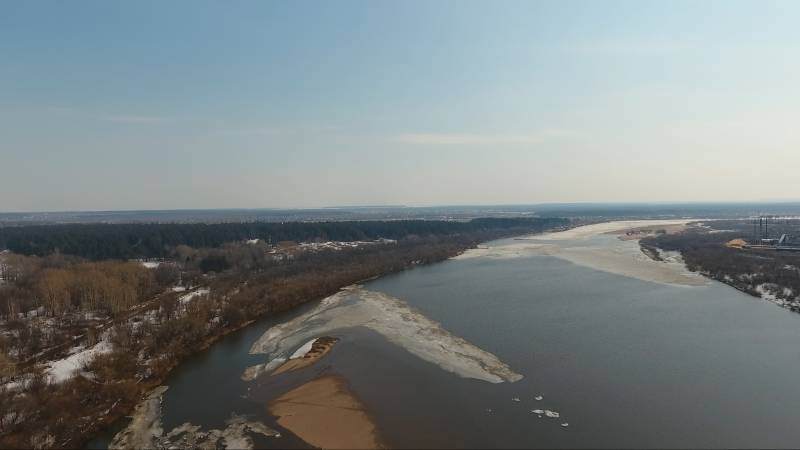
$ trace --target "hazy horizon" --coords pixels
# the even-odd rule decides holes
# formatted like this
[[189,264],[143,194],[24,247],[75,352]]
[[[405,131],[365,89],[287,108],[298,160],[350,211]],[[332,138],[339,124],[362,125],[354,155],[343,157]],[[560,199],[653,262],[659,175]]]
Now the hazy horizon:
[[252,211],[265,210],[320,210],[329,209],[416,208],[487,207],[534,207],[567,205],[572,206],[646,205],[653,206],[694,205],[767,205],[800,204],[800,200],[794,199],[781,200],[724,201],[703,200],[687,201],[616,202],[612,201],[583,202],[579,201],[573,202],[510,203],[460,203],[440,204],[436,203],[426,204],[368,204],[334,205],[284,206],[276,207],[266,206],[244,207],[214,206],[194,208],[190,207],[158,208],[123,208],[101,209],[60,209],[40,210],[36,209],[24,210],[0,210],[0,214],[55,213],[127,212],[154,211],[182,211],[205,210],[211,211],[218,210],[248,210]]
[[5,2],[0,17],[0,130],[1,134],[0,212],[84,211],[244,208],[309,208],[390,204],[417,206],[579,203],[781,202],[799,200],[794,181],[800,162],[800,138],[794,121],[800,111],[800,86],[794,81],[800,69],[800,4],[792,2],[482,2],[216,2],[196,1],[89,2]]
[[[387,213],[393,216],[403,212],[426,214],[430,212],[441,214],[452,212],[463,215],[472,210],[472,214],[487,215],[508,213],[513,215],[539,213],[548,215],[557,214],[601,213],[614,215],[624,211],[632,212],[637,217],[644,211],[654,214],[674,215],[677,211],[686,213],[697,210],[705,212],[707,208],[727,210],[727,215],[743,216],[757,214],[795,215],[800,213],[800,200],[726,201],[698,201],[609,202],[553,202],[509,204],[481,204],[477,203],[445,204],[325,205],[302,207],[227,207],[144,209],[104,209],[0,211],[0,216],[10,217],[26,215],[48,215],[70,217],[105,215],[124,221],[124,217],[130,214],[146,213],[165,214],[172,216],[187,214],[195,220],[202,221],[203,213],[230,213],[237,217],[241,216],[245,219],[259,220],[257,213],[312,213],[323,211],[354,213],[364,212],[376,216]],[[202,213],[195,217],[190,213]]]

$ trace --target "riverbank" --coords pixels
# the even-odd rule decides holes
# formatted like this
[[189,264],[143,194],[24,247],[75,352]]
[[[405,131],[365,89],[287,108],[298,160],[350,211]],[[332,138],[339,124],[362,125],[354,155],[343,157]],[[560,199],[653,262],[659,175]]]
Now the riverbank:
[[[648,255],[657,260],[667,259],[663,255],[677,255],[694,271],[709,279],[721,282],[750,295],[770,302],[795,312],[800,312],[800,255],[792,252],[778,252],[768,249],[748,248],[745,244],[748,233],[752,233],[751,222],[744,220],[709,223],[678,234],[651,236],[641,242],[642,248]],[[800,227],[800,223],[788,221],[775,225],[782,228],[781,233],[795,233]]]
[[168,390],[168,386],[160,386],[150,392],[145,399],[136,406],[130,422],[126,428],[115,435],[108,448],[125,450],[152,449],[189,450],[199,448],[223,448],[248,450],[254,448],[253,436],[260,435],[269,438],[278,438],[282,435],[261,422],[249,420],[246,416],[233,415],[226,421],[224,429],[203,430],[200,426],[187,422],[167,432],[162,427],[162,405],[164,393]]

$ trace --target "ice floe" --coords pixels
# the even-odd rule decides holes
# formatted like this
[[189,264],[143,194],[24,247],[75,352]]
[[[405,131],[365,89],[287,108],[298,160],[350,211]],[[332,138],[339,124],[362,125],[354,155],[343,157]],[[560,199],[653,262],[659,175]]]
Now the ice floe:
[[167,386],[160,386],[155,389],[141,402],[136,406],[132,419],[126,428],[115,435],[108,448],[115,449],[135,449],[139,448],[170,449],[220,448],[231,449],[251,449],[255,447],[251,436],[258,434],[267,437],[280,437],[280,433],[257,421],[253,421],[244,416],[233,414],[225,423],[226,427],[221,430],[217,429],[203,430],[200,426],[189,423],[185,423],[165,433],[161,422],[163,393],[167,391]]
[[[275,326],[266,331],[251,347],[250,354],[266,354],[272,361],[279,357],[285,360],[290,351],[312,337],[330,333],[335,330],[361,326],[372,330],[382,335],[391,342],[404,348],[414,355],[458,376],[496,383],[517,381],[523,377],[495,356],[450,333],[439,324],[416,311],[401,300],[379,292],[370,291],[358,286],[351,286],[330,297],[324,299],[313,309],[287,322]],[[269,363],[258,368],[249,368],[247,374],[250,379],[256,373],[268,372]]]

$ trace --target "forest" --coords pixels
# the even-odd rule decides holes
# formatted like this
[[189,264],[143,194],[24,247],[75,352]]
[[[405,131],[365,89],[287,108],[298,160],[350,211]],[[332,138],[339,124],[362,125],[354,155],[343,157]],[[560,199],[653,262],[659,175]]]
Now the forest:
[[74,255],[93,260],[116,259],[120,260],[167,257],[172,249],[179,245],[201,248],[219,247],[225,243],[254,239],[260,239],[273,242],[288,241],[353,241],[383,238],[390,239],[400,239],[412,236],[444,236],[498,230],[526,230],[533,231],[565,225],[568,220],[559,218],[479,218],[466,221],[445,221],[423,220],[317,222],[299,222],[283,223],[261,222],[205,224],[201,223],[173,224],[75,224],[12,226],[0,227],[0,250],[7,249],[18,254],[44,256],[57,252]]

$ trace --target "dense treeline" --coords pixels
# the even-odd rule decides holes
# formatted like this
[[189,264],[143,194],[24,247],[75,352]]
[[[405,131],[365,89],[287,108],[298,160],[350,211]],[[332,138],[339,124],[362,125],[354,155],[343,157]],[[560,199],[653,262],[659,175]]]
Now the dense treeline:
[[[43,307],[47,315],[61,316],[74,311],[97,311],[109,314],[127,310],[142,299],[154,294],[159,287],[154,272],[145,268],[141,264],[111,261],[79,263],[60,267],[48,267],[29,258],[25,261],[33,269],[21,278],[13,279],[9,286],[0,286],[0,318],[14,317],[31,309],[23,303],[14,303],[14,299],[38,300],[39,304],[33,305]],[[26,296],[19,291],[29,290]]]
[[465,222],[412,220],[392,221],[311,222],[279,223],[256,222],[246,223],[194,224],[85,224],[39,225],[12,227],[0,227],[0,249],[5,248],[19,254],[44,256],[57,251],[65,254],[76,255],[93,260],[112,259],[155,258],[168,256],[169,250],[181,244],[196,248],[218,247],[224,243],[258,238],[273,241],[310,241],[316,239],[342,241],[368,240],[381,238],[398,239],[410,236],[441,236],[504,229],[521,229],[537,231],[567,224],[567,220],[558,218],[480,218]]

